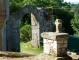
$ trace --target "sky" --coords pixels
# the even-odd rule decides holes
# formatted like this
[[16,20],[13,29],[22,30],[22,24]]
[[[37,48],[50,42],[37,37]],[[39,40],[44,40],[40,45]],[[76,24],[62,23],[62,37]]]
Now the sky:
[[68,2],[76,4],[77,3],[79,3],[79,0],[64,0],[64,2]]

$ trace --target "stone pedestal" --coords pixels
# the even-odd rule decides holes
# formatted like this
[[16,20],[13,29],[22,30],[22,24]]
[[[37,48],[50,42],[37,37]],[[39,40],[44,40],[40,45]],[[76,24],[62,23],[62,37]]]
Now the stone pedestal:
[[56,25],[56,32],[44,32],[40,35],[43,37],[43,41],[44,53],[51,55],[52,55],[54,60],[72,60],[72,58],[67,55],[67,41],[69,37],[69,34],[67,33],[62,33],[62,23],[61,19],[56,19],[55,23]]
[[45,32],[40,35],[43,37],[44,50],[44,53],[53,55],[54,56],[58,57],[62,57],[67,55],[67,41],[69,36],[68,33],[61,33],[49,32]]

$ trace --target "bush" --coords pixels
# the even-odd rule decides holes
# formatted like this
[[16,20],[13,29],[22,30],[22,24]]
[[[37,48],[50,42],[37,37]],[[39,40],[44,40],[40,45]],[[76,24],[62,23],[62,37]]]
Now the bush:
[[24,42],[30,41],[32,37],[31,26],[32,25],[27,24],[25,25],[24,26],[20,28],[20,40]]
[[75,33],[74,34],[75,36],[79,36],[79,14],[75,13],[74,15],[74,19],[71,20],[71,25]]

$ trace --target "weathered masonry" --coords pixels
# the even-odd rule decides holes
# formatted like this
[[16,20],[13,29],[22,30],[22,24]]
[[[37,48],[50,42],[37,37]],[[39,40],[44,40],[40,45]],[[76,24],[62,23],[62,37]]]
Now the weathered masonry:
[[[51,19],[52,15],[52,12],[48,9],[43,9],[39,8],[41,9],[35,7],[31,5],[27,5],[15,16],[9,16],[9,18],[6,23],[7,23],[6,26],[6,30],[7,28],[6,33],[7,35],[6,36],[7,50],[14,51],[19,51],[20,49],[20,30],[19,32],[20,28],[20,23],[23,17],[26,13],[31,12],[31,20],[32,34],[32,46],[36,48],[38,48],[39,45],[40,47],[40,34],[45,31],[48,32],[46,31],[51,31],[52,29],[52,24],[51,26],[52,22],[52,17]],[[15,47],[12,47],[13,46]]]
[[[6,38],[2,36],[3,34],[3,29],[2,29],[4,25],[4,23],[8,17],[9,16],[9,12],[8,1],[2,0],[0,0],[0,50],[2,50],[4,46],[3,47],[3,43],[2,39],[3,39]],[[3,37],[4,38],[2,38],[2,37]]]
[[[2,40],[1,38],[0,43],[2,41],[1,45],[0,46],[1,49],[0,50],[9,51],[20,51],[20,24],[23,17],[23,16],[29,12],[31,12],[31,20],[32,34],[32,46],[36,48],[38,48],[40,45],[41,36],[40,36],[42,32],[49,32],[50,31],[51,33],[52,29],[53,20],[53,16],[52,13],[53,15],[52,9],[42,8],[37,8],[32,5],[25,5],[27,6],[23,7],[21,11],[19,11],[19,13],[15,15],[10,15],[10,17],[8,11],[9,11],[8,4],[8,2],[6,2],[7,4],[8,5],[4,6],[6,10],[6,11],[4,12],[8,14],[7,17],[6,19],[5,17],[5,19],[6,20],[4,24],[4,28],[2,30]],[[4,19],[2,20],[0,21],[3,21]],[[2,45],[4,46],[1,46]]]

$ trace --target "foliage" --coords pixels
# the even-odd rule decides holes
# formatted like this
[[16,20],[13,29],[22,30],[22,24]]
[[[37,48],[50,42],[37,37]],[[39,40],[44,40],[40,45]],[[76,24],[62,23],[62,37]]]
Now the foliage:
[[74,15],[74,19],[71,20],[71,24],[73,25],[71,25],[75,32],[75,35],[78,36],[79,36],[79,14],[75,13]]
[[79,4],[73,4],[72,3],[71,8],[72,6],[71,11],[75,13],[79,13]]
[[79,22],[78,24],[79,20],[79,4],[73,4],[72,3],[71,8],[72,6],[71,11],[74,12],[74,17],[71,21],[71,25],[74,31],[74,35],[79,36],[79,32],[78,34],[79,30]]
[[[22,27],[28,23],[30,26],[31,24],[31,13],[28,13],[24,15],[21,21],[21,23],[20,27]],[[26,19],[26,17],[27,17],[27,18]]]
[[48,7],[57,6],[61,6],[61,5],[63,1],[64,0],[34,0],[34,2],[32,4],[36,5],[34,6],[43,7]]
[[28,24],[24,25],[24,26],[20,28],[20,40],[24,42],[30,41],[32,37],[31,26]]
[[23,6],[27,4],[31,4],[36,6],[43,7],[54,6],[52,5],[56,6],[60,6],[64,0],[10,0],[10,6]]
[[[66,7],[62,7],[60,8],[58,7],[53,9],[54,19],[54,20],[59,19],[61,19],[63,22],[62,21],[63,25],[63,32],[70,33],[68,34],[73,34],[74,33],[72,28],[70,22],[73,18],[73,13],[69,11],[71,10],[66,9]],[[59,8],[60,9],[56,9],[58,8]]]
[[9,2],[10,8],[10,13],[13,14],[17,13],[20,9],[21,10],[22,7],[28,4],[31,4],[38,7],[48,7],[57,6],[61,6],[63,1],[64,0],[9,0],[10,4]]
[[22,6],[23,2],[22,4],[23,0],[9,0],[10,4],[9,2],[10,8],[10,14],[16,14],[20,9],[21,11]]
[[32,47],[31,45],[31,41],[27,42],[28,43],[21,42],[20,47],[21,45],[21,52],[25,53],[34,54],[39,54],[43,52],[43,48],[42,45],[39,49],[38,47],[37,49]]

